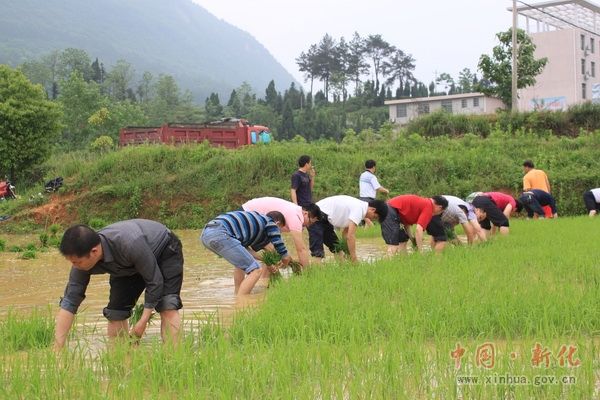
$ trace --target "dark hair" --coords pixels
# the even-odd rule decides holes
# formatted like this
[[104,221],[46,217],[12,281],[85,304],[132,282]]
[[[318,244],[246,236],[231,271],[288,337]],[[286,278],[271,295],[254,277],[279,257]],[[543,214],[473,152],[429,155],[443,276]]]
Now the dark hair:
[[299,167],[303,167],[311,161],[311,157],[307,155],[303,155],[298,159],[298,163]]
[[89,255],[93,247],[97,246],[100,242],[100,235],[88,226],[80,224],[72,226],[65,231],[59,247],[60,252],[65,256],[74,256],[81,257]]
[[370,169],[376,166],[376,161],[371,159],[365,161],[365,167],[366,169]]
[[281,212],[277,211],[271,211],[266,214],[266,215],[271,218],[274,222],[279,222],[282,226],[286,225],[285,217],[284,216]]
[[320,220],[321,215],[321,211],[319,207],[314,203],[310,203],[310,204],[303,206],[303,210],[308,212],[310,218],[319,218]]
[[461,204],[457,206],[464,212],[464,214],[468,216],[468,211],[467,207]]
[[383,222],[386,218],[388,213],[388,208],[387,203],[381,200],[372,200],[368,202],[368,206],[371,207],[375,208],[377,214],[379,218],[379,223]]
[[436,195],[431,197],[436,205],[441,206],[444,211],[448,206],[448,202],[447,199],[440,195]]
[[519,199],[515,199],[516,201],[516,212],[519,213],[523,210],[524,206],[523,202]]
[[534,164],[532,160],[525,160],[523,163],[523,167],[532,168],[534,168]]

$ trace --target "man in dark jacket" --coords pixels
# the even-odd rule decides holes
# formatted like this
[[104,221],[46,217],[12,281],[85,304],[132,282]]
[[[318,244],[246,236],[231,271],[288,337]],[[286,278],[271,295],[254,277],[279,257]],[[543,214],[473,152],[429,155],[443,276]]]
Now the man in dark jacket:
[[131,333],[139,338],[143,335],[154,309],[161,314],[161,333],[164,340],[177,340],[180,324],[179,310],[182,306],[180,295],[183,276],[183,258],[181,242],[168,228],[158,222],[140,219],[136,219],[114,223],[97,232],[85,225],[75,225],[65,231],[60,246],[60,251],[72,264],[69,280],[60,304],[60,310],[56,319],[55,342],[54,346],[57,350],[63,347],[73,322],[74,316],[83,300],[92,274],[110,274],[110,291],[108,304],[102,312],[108,320],[107,335],[112,338],[126,334],[129,328],[128,319],[141,293],[145,290],[144,310],[140,319],[132,329]]

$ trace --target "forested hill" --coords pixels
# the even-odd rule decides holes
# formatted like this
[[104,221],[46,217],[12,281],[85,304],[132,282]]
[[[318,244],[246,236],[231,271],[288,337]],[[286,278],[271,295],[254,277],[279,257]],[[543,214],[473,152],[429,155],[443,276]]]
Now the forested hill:
[[[0,63],[15,66],[25,61],[37,58],[53,50],[77,48],[86,50],[92,59],[98,58],[107,67],[111,66],[119,59],[124,59],[133,65],[138,75],[147,70],[156,74],[162,73],[174,76],[182,88],[191,90],[196,99],[202,101],[213,91],[228,97],[233,88],[246,81],[256,90],[265,88],[270,80],[274,80],[278,87],[288,87],[293,78],[258,41],[249,34],[217,18],[200,6],[188,0],[0,0]],[[255,21],[268,29],[268,21]]]

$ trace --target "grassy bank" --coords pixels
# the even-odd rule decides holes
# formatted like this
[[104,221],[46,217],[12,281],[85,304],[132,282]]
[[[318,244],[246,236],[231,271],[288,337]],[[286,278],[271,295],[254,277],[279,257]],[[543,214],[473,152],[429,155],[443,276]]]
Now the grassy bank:
[[[402,136],[396,139],[363,141],[348,143],[320,142],[311,144],[290,142],[242,148],[234,151],[200,145],[179,147],[161,146],[146,146],[125,148],[103,155],[92,153],[69,153],[54,157],[46,167],[46,177],[65,176],[65,187],[53,199],[58,205],[30,212],[50,201],[47,195],[28,201],[29,196],[39,191],[39,187],[23,190],[21,200],[0,203],[0,214],[15,215],[14,220],[27,230],[56,222],[64,224],[81,221],[98,226],[121,219],[140,217],[160,220],[173,228],[199,228],[210,218],[218,213],[236,208],[250,198],[269,195],[289,198],[290,176],[297,167],[296,160],[301,154],[311,154],[318,173],[314,190],[317,199],[337,194],[357,195],[357,181],[367,157],[377,159],[379,180],[396,195],[405,193],[465,195],[478,190],[507,190],[517,194],[521,186],[523,160],[529,158],[548,173],[559,208],[559,215],[575,215],[584,213],[582,195],[585,190],[600,186],[600,170],[596,167],[600,148],[600,132],[582,135],[576,138],[558,137],[550,135],[510,134],[494,131],[487,138],[471,135],[451,139],[446,137],[424,138],[418,135]],[[0,225],[2,230],[16,230],[15,225],[9,221]]]
[[[600,273],[595,248],[600,229],[599,221],[583,218],[540,221],[515,221],[510,235],[473,248],[453,247],[439,256],[431,254],[398,257],[366,265],[325,264],[270,289],[264,305],[238,314],[232,326],[197,325],[187,315],[185,343],[175,351],[150,342],[138,348],[125,346],[90,357],[88,349],[77,347],[57,358],[32,343],[28,349],[9,343],[15,335],[0,333],[8,345],[0,348],[0,398],[49,398],[132,399],[146,396],[158,399],[185,398],[354,398],[443,399],[466,398],[590,399],[597,395],[600,363],[598,345],[600,318]],[[488,345],[494,349],[493,366],[486,360],[477,365],[477,347]],[[451,354],[459,344],[464,351],[458,368]],[[533,357],[537,343],[547,356]],[[13,321],[0,329],[14,330],[18,325]],[[459,383],[469,377],[478,379],[478,383]]]

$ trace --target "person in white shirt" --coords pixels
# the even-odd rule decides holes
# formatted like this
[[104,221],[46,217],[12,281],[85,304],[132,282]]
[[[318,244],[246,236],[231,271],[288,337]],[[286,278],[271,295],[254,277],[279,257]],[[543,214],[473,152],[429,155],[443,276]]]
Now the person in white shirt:
[[365,162],[365,171],[360,175],[359,182],[359,198],[364,201],[375,200],[378,192],[389,194],[389,190],[382,186],[375,175],[376,167],[376,161],[370,159]]
[[[371,159],[365,161],[365,171],[359,176],[359,199],[368,202],[377,198],[377,191],[389,195],[389,190],[382,186],[379,182],[375,174],[376,168],[376,161]],[[368,227],[374,225],[369,218],[365,218],[365,223]]]
[[388,210],[385,202],[381,200],[373,200],[366,202],[347,195],[338,195],[325,198],[316,203],[322,214],[320,219],[313,226],[309,233],[311,255],[314,257],[324,258],[324,244],[334,253],[338,251],[339,240],[334,229],[342,229],[342,236],[347,241],[350,259],[354,262],[357,262],[355,233],[358,225],[366,218],[372,219],[377,218],[381,222],[386,218]]

